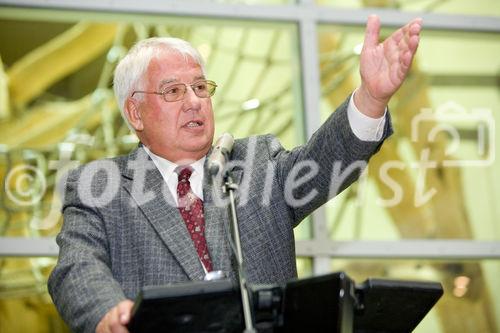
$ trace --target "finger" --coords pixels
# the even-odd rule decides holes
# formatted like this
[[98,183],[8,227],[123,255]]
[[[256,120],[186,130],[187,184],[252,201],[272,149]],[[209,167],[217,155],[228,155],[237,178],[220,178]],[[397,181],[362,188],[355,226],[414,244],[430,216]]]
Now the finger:
[[405,39],[407,42],[408,43],[411,38],[415,36],[419,36],[422,29],[422,20],[420,19],[416,19],[409,23],[409,24],[405,32]]
[[[127,309],[128,305],[127,305],[126,301],[122,301],[118,305],[114,307],[110,314],[109,328],[111,333],[130,333],[125,326],[129,319],[130,313]],[[126,323],[122,323],[122,317],[126,319]],[[126,318],[123,316],[127,316]]]
[[367,23],[365,33],[365,38],[363,46],[363,48],[370,48],[375,47],[377,46],[379,42],[380,26],[380,20],[378,16],[376,15],[369,15]]
[[423,25],[423,19],[420,17],[416,18],[412,21],[412,24],[417,24],[421,29]]
[[409,71],[414,56],[414,52],[411,52],[408,48],[407,50],[401,51],[400,52],[399,57],[398,76],[403,80]]
[[401,66],[406,70],[408,70],[411,65],[411,64],[416,53],[416,49],[418,46],[418,37],[414,37],[416,38],[412,38],[411,43],[409,43],[414,45],[405,50],[401,51],[401,56],[400,60]]
[[413,36],[410,38],[408,47],[409,49],[412,53],[413,54],[415,53],[418,47],[420,39],[421,38],[417,35],[418,36]]
[[112,333],[129,333],[128,329],[124,326],[117,322],[110,326],[111,330],[109,331]]
[[403,37],[401,41],[405,43],[401,45],[404,45],[405,47],[408,45],[408,41],[409,41],[411,34],[412,36],[411,30],[412,32],[412,23],[409,23],[402,28],[403,33]]
[[409,30],[409,34],[412,35],[418,35],[420,32],[422,28],[422,26],[420,24],[416,23],[412,23]]
[[391,39],[397,44],[398,44],[405,38],[405,34],[403,30],[404,29],[399,29],[393,33],[390,37],[389,39]]
[[398,78],[400,82],[403,82],[405,78],[407,72],[406,72],[404,68],[400,66],[398,70]]
[[120,302],[117,307],[118,307],[119,320],[122,325],[126,325],[130,321],[131,313],[132,308],[134,304],[133,302],[129,300],[125,300],[125,301]]
[[396,44],[400,49],[406,45],[409,38],[411,27],[412,22],[408,23],[402,27],[393,32],[390,37],[386,39],[387,42],[391,42]]
[[413,58],[413,54],[409,51],[407,51],[402,54],[402,60],[401,58],[403,72],[406,73],[410,66]]
[[106,332],[116,333],[119,332],[118,330],[121,325],[119,321],[119,317],[118,306],[116,306],[110,310],[106,316],[106,322],[105,324]]
[[419,35],[420,32],[422,28],[422,18],[418,18],[413,20],[401,28],[402,34],[403,34],[403,38],[407,44],[409,40],[412,36]]
[[420,25],[416,24],[417,25],[413,24],[406,29],[404,36],[398,44],[398,49],[403,53],[409,50],[413,53],[415,52],[418,46],[419,40],[419,35],[421,27]]
[[[400,63],[404,66],[406,67],[410,65],[412,59],[415,54],[419,44],[419,36],[417,35],[418,36],[413,36],[406,42],[401,42],[398,46],[398,51],[400,55]],[[409,60],[407,55],[407,53],[408,55],[409,53],[410,57]]]
[[111,327],[111,333],[129,333],[128,329],[126,327],[119,324],[116,324]]

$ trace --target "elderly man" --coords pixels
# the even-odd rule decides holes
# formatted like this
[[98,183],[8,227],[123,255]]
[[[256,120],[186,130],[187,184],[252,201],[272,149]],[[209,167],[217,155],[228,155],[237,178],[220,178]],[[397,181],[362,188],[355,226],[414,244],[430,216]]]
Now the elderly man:
[[[227,240],[225,225],[228,221],[227,207],[216,203],[221,191],[208,174],[206,161],[213,143],[214,121],[211,100],[217,85],[206,78],[201,57],[187,42],[172,38],[152,38],[138,43],[118,65],[115,72],[114,89],[122,114],[142,144],[127,156],[94,162],[73,171],[67,176],[64,205],[64,225],[57,239],[60,249],[59,261],[49,280],[49,291],[61,315],[76,332],[125,332],[134,298],[142,286],[202,279],[208,271],[220,270],[234,280],[236,271]],[[377,16],[371,16],[368,21],[360,68],[362,84],[330,117],[306,144],[291,151],[285,151],[273,136],[269,135],[236,140],[231,159],[239,162],[232,175],[242,186],[238,211],[247,279],[250,283],[277,283],[296,277],[293,228],[310,213],[357,178],[359,169],[345,177],[339,177],[338,167],[344,170],[355,163],[368,161],[391,131],[390,120],[386,112],[387,103],[405,79],[418,44],[422,20],[416,19],[397,31],[382,44],[378,43],[380,24]]]

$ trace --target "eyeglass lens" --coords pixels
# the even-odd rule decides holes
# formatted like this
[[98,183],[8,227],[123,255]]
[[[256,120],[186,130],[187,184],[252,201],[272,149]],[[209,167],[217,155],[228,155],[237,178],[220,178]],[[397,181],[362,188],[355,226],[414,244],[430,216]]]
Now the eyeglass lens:
[[[162,93],[165,101],[169,102],[176,101],[182,99],[185,94],[187,89],[187,85],[183,83],[181,83],[168,86]],[[190,85],[195,95],[201,98],[207,98],[211,96],[215,93],[216,85],[214,82],[208,81],[199,81]]]

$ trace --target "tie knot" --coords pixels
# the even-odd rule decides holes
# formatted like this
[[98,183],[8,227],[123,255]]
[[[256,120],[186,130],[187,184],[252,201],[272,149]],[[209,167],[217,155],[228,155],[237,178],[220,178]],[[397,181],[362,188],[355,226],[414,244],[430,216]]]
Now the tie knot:
[[178,182],[187,182],[192,174],[193,170],[190,166],[179,166],[176,170],[177,175],[178,173]]

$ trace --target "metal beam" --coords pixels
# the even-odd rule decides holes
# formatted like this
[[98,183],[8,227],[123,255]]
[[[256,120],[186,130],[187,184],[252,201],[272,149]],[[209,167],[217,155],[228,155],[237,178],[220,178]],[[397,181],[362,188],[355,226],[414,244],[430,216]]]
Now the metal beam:
[[444,30],[457,31],[480,32],[492,32],[496,33],[500,32],[500,18],[496,17],[471,15],[443,14],[437,14],[417,12],[406,12],[398,10],[377,8],[363,9],[347,9],[318,7],[317,13],[317,20],[322,23],[353,25],[358,25],[365,26],[367,18],[370,14],[376,14],[380,16],[383,27],[400,27],[416,17],[423,18],[424,30]]
[[384,26],[393,27],[400,26],[417,16],[423,17],[425,30],[443,30],[489,32],[500,33],[500,18],[489,16],[438,14],[414,12],[404,12],[396,10],[379,8],[365,9],[351,9],[305,4],[301,3],[293,5],[253,5],[217,3],[206,1],[185,1],[173,0],[169,1],[157,0],[145,0],[138,2],[134,0],[109,1],[97,0],[76,1],[64,0],[0,0],[0,5],[21,8],[34,8],[57,9],[85,11],[100,11],[120,13],[139,13],[156,15],[163,14],[178,16],[191,16],[195,17],[282,22],[298,22],[302,20],[312,20],[317,23],[351,25],[364,25],[369,14],[375,13],[380,16]]
[[[388,241],[358,241],[298,240],[296,244],[296,254],[303,257],[344,258],[370,259],[374,258],[383,259],[420,259],[443,260],[500,260],[500,241],[445,240],[410,240]],[[40,238],[0,237],[0,257],[56,257],[58,253],[58,247],[54,238]]]
[[447,260],[467,260],[500,259],[500,241],[494,241],[445,240],[410,240],[388,241],[317,241],[301,240],[296,242],[296,255],[308,257],[318,255],[328,256],[332,258],[348,258],[369,259],[373,258],[386,259],[424,259]]
[[32,238],[10,237],[0,237],[0,257],[53,257],[58,256],[59,249],[55,241],[55,238]]
[[[305,123],[306,127],[306,136],[308,140],[321,125],[320,112],[320,74],[318,52],[319,52],[318,45],[317,24],[311,19],[302,19],[299,24],[299,37],[300,49],[302,85]],[[307,8],[312,8],[312,5],[304,5]]]
[[[303,116],[305,120],[305,132],[308,140],[321,125],[320,112],[320,77],[318,36],[317,31],[317,24],[312,15],[304,15],[299,22],[299,35],[301,66],[303,106]],[[312,213],[312,236],[315,241],[325,241],[328,234],[326,228],[326,208],[322,206]],[[313,255],[313,266],[314,274],[317,275],[330,271],[330,258],[323,256]],[[313,0],[299,0],[300,6],[305,9],[305,13],[312,13],[315,7]]]
[[456,73],[452,74],[428,73],[424,73],[432,86],[459,87],[489,87],[491,88],[500,87],[500,74],[466,74]]

